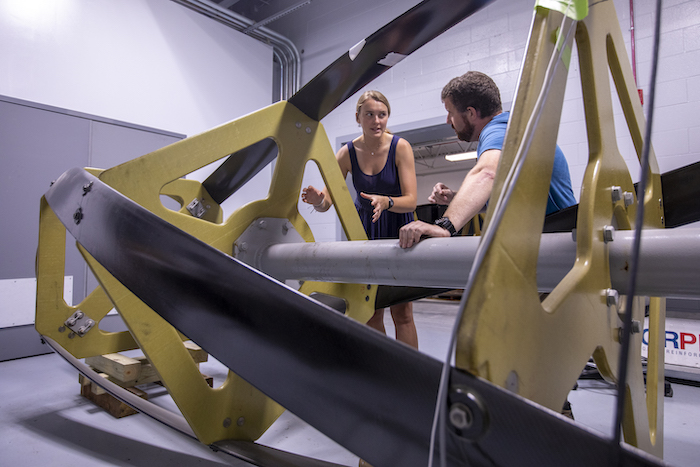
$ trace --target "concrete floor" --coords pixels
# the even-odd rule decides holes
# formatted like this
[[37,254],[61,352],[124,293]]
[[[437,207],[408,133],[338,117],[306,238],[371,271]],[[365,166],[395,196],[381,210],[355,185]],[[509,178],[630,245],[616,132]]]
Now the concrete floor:
[[[207,447],[141,414],[115,419],[80,396],[77,372],[57,354],[0,362],[0,466],[33,466],[38,465],[65,466],[87,465],[92,466],[212,466],[216,465],[243,466],[250,465],[227,455],[214,452]],[[679,467],[698,465],[700,456],[700,386],[673,383],[673,398],[665,398],[665,461]],[[348,466],[357,466],[358,458],[291,414],[285,412],[258,442],[262,444]],[[436,300],[420,300],[413,305],[421,350],[442,360],[446,354],[448,336],[458,308],[458,302]],[[611,436],[616,391],[602,381],[580,380],[578,389],[571,392],[570,399],[577,422]],[[216,386],[226,378],[227,369],[210,357],[210,361],[201,365],[202,372],[214,377]],[[175,408],[165,390],[154,384],[146,388],[151,400],[166,407]],[[386,317],[388,333],[394,334],[387,309]]]

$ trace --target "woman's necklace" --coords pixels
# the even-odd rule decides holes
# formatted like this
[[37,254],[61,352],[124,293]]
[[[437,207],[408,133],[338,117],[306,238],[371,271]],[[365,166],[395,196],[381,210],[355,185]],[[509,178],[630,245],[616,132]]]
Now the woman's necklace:
[[367,143],[365,139],[365,143],[369,150],[372,156],[374,156],[376,151],[377,152],[378,152],[382,145],[382,136],[380,136],[379,141],[379,142],[376,149],[373,152],[372,150]]

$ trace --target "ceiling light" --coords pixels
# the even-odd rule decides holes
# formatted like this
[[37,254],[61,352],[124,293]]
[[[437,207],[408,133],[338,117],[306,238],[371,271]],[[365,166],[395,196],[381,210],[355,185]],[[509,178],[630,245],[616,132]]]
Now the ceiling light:
[[470,151],[472,152],[467,152],[455,154],[446,155],[445,158],[447,161],[454,162],[477,159],[477,151]]

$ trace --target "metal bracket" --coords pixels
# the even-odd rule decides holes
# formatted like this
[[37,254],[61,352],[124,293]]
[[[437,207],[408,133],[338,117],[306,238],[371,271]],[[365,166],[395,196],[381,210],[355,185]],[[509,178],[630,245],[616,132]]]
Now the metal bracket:
[[65,320],[64,324],[68,328],[76,335],[82,337],[95,325],[95,321],[88,316],[83,312],[78,309],[75,313]]
[[198,218],[202,218],[210,208],[212,206],[204,204],[204,200],[196,198],[190,202],[186,207],[186,208],[193,216]]
[[278,218],[258,218],[252,222],[248,228],[239,236],[233,246],[233,257],[257,269],[267,273],[261,261],[264,250],[272,245],[282,243],[305,243],[305,241],[291,223],[288,219]]

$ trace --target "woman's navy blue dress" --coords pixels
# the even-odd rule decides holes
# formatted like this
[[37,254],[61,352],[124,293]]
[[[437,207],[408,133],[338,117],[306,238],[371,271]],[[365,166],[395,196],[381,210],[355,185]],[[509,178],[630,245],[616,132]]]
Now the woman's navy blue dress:
[[396,213],[384,210],[376,223],[372,223],[373,208],[370,201],[360,196],[360,191],[369,194],[377,194],[394,197],[402,196],[398,171],[395,158],[396,147],[400,138],[394,134],[392,139],[386,163],[383,169],[377,175],[366,175],[359,167],[354,146],[352,142],[347,143],[351,159],[353,184],[357,193],[355,205],[369,240],[398,238],[399,229],[404,225],[414,220],[413,213]]

